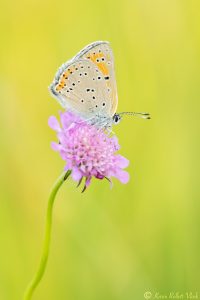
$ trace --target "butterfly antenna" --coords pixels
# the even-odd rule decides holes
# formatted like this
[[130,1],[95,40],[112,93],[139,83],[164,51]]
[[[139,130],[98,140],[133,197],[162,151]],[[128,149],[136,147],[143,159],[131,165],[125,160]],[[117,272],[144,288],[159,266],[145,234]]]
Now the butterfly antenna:
[[119,113],[119,116],[127,115],[139,117],[145,119],[151,119],[150,114],[145,112],[121,112],[123,113]]

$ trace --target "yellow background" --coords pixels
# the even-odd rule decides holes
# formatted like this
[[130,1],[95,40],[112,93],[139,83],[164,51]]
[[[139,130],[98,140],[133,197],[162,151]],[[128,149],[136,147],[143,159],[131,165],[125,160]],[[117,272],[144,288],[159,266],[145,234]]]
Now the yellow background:
[[169,292],[199,292],[200,262],[199,210],[200,204],[199,171],[200,141],[199,137],[200,83],[200,2],[196,0],[177,0],[69,1],[10,0],[1,2],[0,33],[0,175],[0,300],[21,299],[24,290],[36,269],[39,259],[43,234],[45,209],[50,188],[63,169],[64,163],[57,153],[50,150],[50,141],[56,140],[55,133],[46,125],[49,115],[58,115],[59,105],[49,94],[47,87],[51,82],[58,67],[89,43],[98,40],[109,40],[113,49],[119,97],[118,111],[149,111],[153,117],[151,121],[127,118],[114,128],[121,145],[120,153],[130,159],[129,171],[132,179],[126,186],[114,180],[114,187],[111,191],[107,182],[94,180],[86,193],[82,195],[72,181],[65,184],[59,193],[54,210],[54,219],[50,258],[44,278],[34,295],[34,299],[62,300],[141,300],[146,291],[168,295]]

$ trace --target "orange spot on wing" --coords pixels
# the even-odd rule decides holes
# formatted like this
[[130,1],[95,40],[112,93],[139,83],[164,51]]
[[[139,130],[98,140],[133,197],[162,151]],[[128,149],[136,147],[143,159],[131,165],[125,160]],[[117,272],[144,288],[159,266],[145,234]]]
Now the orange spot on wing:
[[60,81],[58,85],[57,83],[56,90],[59,91],[63,89],[65,85],[65,81],[63,79],[61,80]]
[[71,68],[67,70],[63,72],[63,73],[60,77],[59,83],[57,84],[56,89],[58,91],[62,90],[65,86],[65,80],[68,79],[69,75],[71,75],[70,71],[71,72],[73,72],[73,68]]
[[104,54],[102,53],[96,53],[94,54],[88,55],[87,58],[91,58],[90,59],[98,68],[104,75],[108,75],[109,73],[108,68],[107,68],[105,63],[103,62],[97,62],[97,59],[100,58],[104,57]]
[[68,73],[66,72],[64,72],[62,76],[63,76],[64,79],[67,79],[68,77]]
[[59,91],[63,88],[62,87],[59,83],[56,87],[56,90]]
[[109,72],[105,64],[106,63],[97,63],[97,65],[100,70],[104,75],[108,75],[109,73]]

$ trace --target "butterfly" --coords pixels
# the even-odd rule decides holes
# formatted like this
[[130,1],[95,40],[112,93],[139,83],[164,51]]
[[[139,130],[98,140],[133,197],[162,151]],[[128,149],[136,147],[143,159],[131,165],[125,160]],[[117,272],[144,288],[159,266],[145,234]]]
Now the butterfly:
[[83,48],[79,53],[70,60],[63,64],[58,70],[52,83],[49,88],[50,91],[63,108],[72,111],[93,125],[107,129],[112,127],[112,124],[118,124],[123,115],[141,116],[142,118],[149,119],[150,117],[148,113],[142,113],[128,112],[116,113],[118,102],[117,87],[115,78],[113,54],[109,42],[103,41],[96,41]]

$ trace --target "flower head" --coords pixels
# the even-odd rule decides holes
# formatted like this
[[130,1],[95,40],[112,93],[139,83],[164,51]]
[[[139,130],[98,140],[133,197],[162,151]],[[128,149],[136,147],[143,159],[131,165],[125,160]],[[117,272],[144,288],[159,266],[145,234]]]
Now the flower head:
[[62,159],[66,161],[65,171],[70,170],[72,171],[71,175],[74,180],[80,183],[84,176],[86,179],[85,188],[89,185],[92,177],[99,179],[107,178],[109,181],[111,177],[115,177],[123,183],[127,183],[129,179],[129,174],[122,169],[128,166],[129,162],[125,157],[115,153],[120,149],[116,136],[109,137],[106,133],[94,126],[89,124],[78,116],[70,112],[61,112],[60,115],[61,127],[55,116],[50,116],[48,123],[51,128],[56,131],[59,143],[52,142],[52,148],[55,150],[60,152]]

